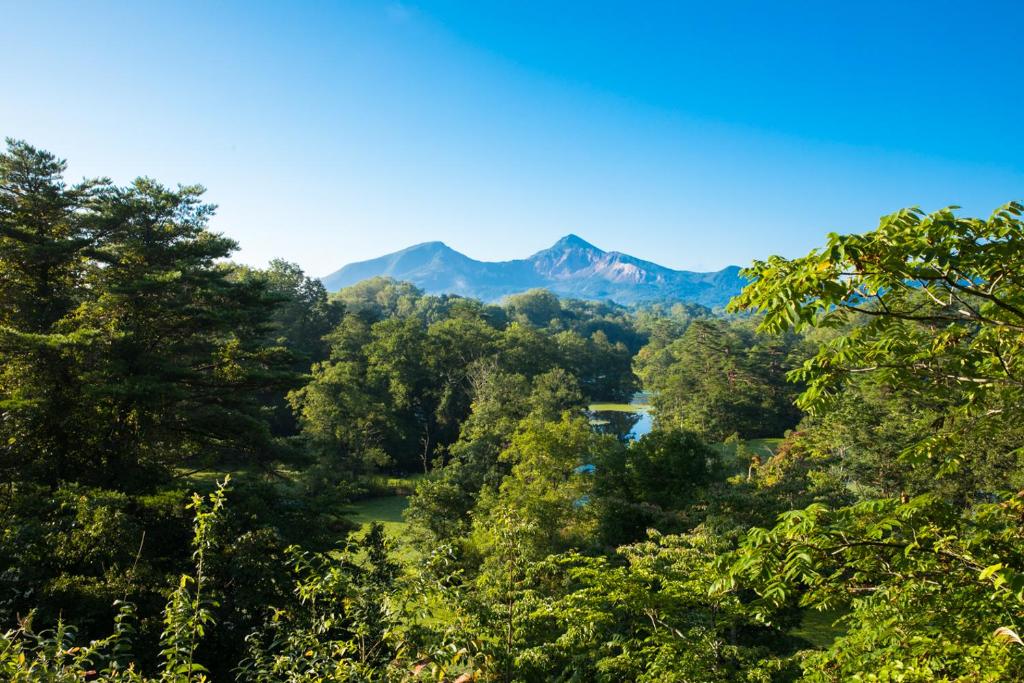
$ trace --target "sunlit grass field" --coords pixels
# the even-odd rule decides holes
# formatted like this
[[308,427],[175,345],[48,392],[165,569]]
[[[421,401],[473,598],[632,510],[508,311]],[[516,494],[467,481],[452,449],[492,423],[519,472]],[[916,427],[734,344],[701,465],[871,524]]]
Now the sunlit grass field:
[[351,521],[364,527],[373,522],[380,522],[388,534],[395,538],[401,536],[408,526],[402,515],[408,504],[408,497],[399,495],[370,498],[353,502],[349,507],[351,511],[347,516]]
[[408,496],[396,494],[363,499],[355,501],[348,506],[346,515],[348,519],[359,526],[358,533],[365,533],[371,523],[376,522],[380,523],[391,542],[398,560],[407,567],[411,566],[420,558],[420,554],[412,547],[408,537],[409,525],[402,516],[409,502]]
[[604,411],[613,412],[628,412],[630,413],[644,411],[650,409],[650,405],[645,403],[625,403],[602,402],[598,403],[593,403],[588,406],[588,410],[594,412]]

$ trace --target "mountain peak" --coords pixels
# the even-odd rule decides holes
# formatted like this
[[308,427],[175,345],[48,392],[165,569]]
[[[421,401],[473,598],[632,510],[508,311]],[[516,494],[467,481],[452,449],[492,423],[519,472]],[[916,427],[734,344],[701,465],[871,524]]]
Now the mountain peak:
[[560,239],[553,245],[552,249],[567,248],[574,248],[601,251],[600,249],[573,233],[569,233]]
[[722,306],[746,284],[733,267],[714,273],[697,273],[675,270],[617,252],[605,252],[575,234],[570,233],[561,238],[553,245],[526,258],[500,262],[482,262],[468,257],[439,241],[425,242],[370,260],[350,264],[322,279],[326,288],[334,291],[369,278],[382,276],[410,282],[430,294],[449,293],[495,301],[509,295],[544,286],[560,296],[593,300],[611,300],[626,304],[654,301],[688,301],[710,306]]
[[405,252],[409,252],[417,250],[446,251],[455,251],[442,241],[429,241],[410,246],[403,250],[400,251]]

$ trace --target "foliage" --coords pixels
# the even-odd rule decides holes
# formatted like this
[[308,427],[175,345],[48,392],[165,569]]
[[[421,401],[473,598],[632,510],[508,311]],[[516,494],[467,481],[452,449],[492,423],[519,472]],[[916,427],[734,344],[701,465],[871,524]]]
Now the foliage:
[[[388,669],[403,645],[400,629],[402,607],[396,586],[399,567],[390,558],[382,527],[373,523],[359,544],[351,543],[343,550],[340,558],[312,555],[294,547],[289,550],[297,601],[291,609],[274,608],[264,628],[248,637],[249,657],[241,663],[239,679],[254,681],[380,680],[379,669]],[[366,555],[362,563],[356,559],[360,554]]]
[[760,625],[737,593],[711,590],[718,575],[714,558],[725,546],[708,534],[699,532],[684,536],[663,536],[654,532],[646,541],[620,548],[612,559],[571,554],[548,559],[565,583],[565,592],[539,604],[530,619],[551,622],[553,632],[542,641],[524,649],[518,658],[524,669],[535,671],[534,679],[617,681],[625,680],[646,681],[761,681],[790,679],[796,671],[785,655],[792,645],[781,631]]
[[5,360],[0,371],[0,468],[6,480],[71,481],[124,485],[134,477],[139,485],[173,467],[217,456],[264,458],[279,452],[256,400],[260,391],[284,391],[295,379],[286,349],[265,343],[273,303],[263,283],[234,281],[217,262],[236,248],[234,242],[205,229],[213,208],[201,202],[202,188],[190,186],[173,191],[144,178],[123,189],[96,180],[68,189],[62,179],[64,163],[25,144],[9,140],[7,153],[0,156],[0,278],[8,292],[0,306],[0,352]]
[[914,451],[921,456],[943,458],[952,465],[961,460],[958,449],[947,447],[958,434],[996,430],[1015,416],[1004,407],[1020,405],[1024,388],[1016,365],[1024,349],[1024,286],[1019,277],[1024,260],[1024,206],[1013,202],[998,209],[989,219],[962,218],[947,208],[928,215],[912,208],[884,217],[875,231],[862,235],[830,235],[825,247],[797,260],[778,257],[756,262],[747,273],[756,280],[731,304],[734,309],[756,308],[766,313],[761,327],[766,331],[813,326],[837,328],[859,317],[863,322],[853,325],[823,344],[816,355],[791,374],[808,385],[799,402],[806,410],[819,409],[836,396],[847,379],[861,373],[875,373],[887,384],[914,394],[955,396],[957,404],[943,421],[954,427],[919,443]]
[[506,450],[499,456],[512,467],[496,492],[486,491],[475,512],[474,540],[486,555],[502,520],[513,519],[521,529],[530,529],[518,536],[516,552],[524,558],[539,558],[565,549],[586,547],[593,544],[596,530],[593,507],[589,505],[592,477],[578,470],[590,460],[600,461],[610,449],[619,447],[612,437],[595,434],[584,417],[572,417],[567,413],[557,422],[532,417],[524,421]]
[[809,680],[851,680],[868,671],[884,680],[1014,680],[1024,675],[1024,652],[998,633],[1014,634],[1024,613],[1024,525],[1024,500],[1018,497],[963,510],[929,494],[902,503],[891,499],[873,500],[832,511],[820,504],[783,514],[775,529],[751,531],[731,571],[757,584],[764,604],[781,605],[795,589],[803,605],[825,610],[840,607],[852,610],[844,621],[850,633],[838,639],[827,652],[814,655],[805,664]]
[[746,438],[777,435],[794,426],[799,416],[791,404],[795,393],[785,383],[785,372],[799,351],[796,336],[790,336],[777,343],[769,338],[751,334],[742,323],[699,319],[689,324],[681,336],[673,340],[655,338],[636,357],[637,373],[652,393],[656,420],[665,427],[693,430],[710,442],[720,441],[734,433]]
[[216,523],[223,507],[227,482],[226,478],[207,499],[195,495],[190,506],[195,512],[193,546],[194,574],[180,576],[178,588],[171,595],[164,610],[164,630],[160,640],[161,663],[157,677],[145,676],[137,670],[132,653],[136,611],[132,604],[119,601],[114,633],[105,638],[90,641],[87,645],[75,645],[77,631],[60,620],[52,630],[33,630],[32,615],[21,621],[17,629],[0,634],[0,669],[10,681],[79,681],[83,679],[107,681],[129,681],[133,683],[200,683],[206,680],[206,668],[195,659],[197,645],[214,622],[210,608],[217,604],[203,593],[207,585],[203,569],[207,554],[212,546]]
[[[805,258],[756,261],[730,317],[672,302],[635,309],[529,291],[495,306],[456,296],[428,296],[409,284],[375,278],[328,297],[322,284],[284,261],[259,270],[226,262],[236,245],[207,229],[212,210],[196,186],[165,187],[146,178],[122,187],[102,179],[67,185],[62,160],[11,140],[0,158],[0,615],[0,677],[14,681],[296,681],[792,681],[989,681],[1024,679],[1024,422],[1020,365],[1024,357],[1023,206],[1010,203],[985,220],[905,209],[864,235],[835,235]],[[654,406],[655,429],[636,441],[604,434],[583,409],[591,400],[628,401],[640,378]],[[380,492],[401,495],[375,507],[392,516],[387,526],[353,515],[352,499]],[[828,634],[794,635],[810,609],[839,618]],[[396,553],[392,533],[401,526],[416,546]],[[229,471],[234,479],[229,507],[219,473]]]
[[699,498],[714,482],[723,479],[723,472],[718,454],[703,443],[695,434],[688,432],[653,431],[625,447],[607,450],[603,458],[597,458],[594,487],[595,503],[600,510],[600,539],[607,546],[612,547],[643,539],[648,529],[655,528],[665,532],[688,529],[701,521],[700,516],[688,514],[699,506]]
[[[896,443],[873,445],[870,460],[894,471],[871,483],[877,494],[858,487],[864,502],[833,508],[820,504],[782,514],[774,529],[751,529],[730,570],[735,581],[751,581],[766,602],[777,603],[795,592],[805,604],[823,608],[848,603],[847,635],[804,663],[809,679],[948,680],[1003,680],[1021,677],[1024,653],[1015,641],[1024,612],[1020,497],[1002,488],[1019,482],[1020,385],[1015,369],[1021,360],[1022,291],[1017,276],[1023,266],[1021,205],[1009,203],[987,220],[960,218],[948,209],[927,215],[910,209],[883,218],[877,230],[864,235],[830,236],[827,247],[792,261],[777,257],[758,263],[748,272],[755,279],[733,306],[764,310],[763,330],[818,326],[836,330],[818,352],[790,375],[808,384],[799,403],[820,415],[824,424],[843,421],[836,409],[844,389],[866,395],[881,388],[900,398],[886,403],[910,413],[923,407],[935,417],[924,424],[890,424]],[[942,475],[1001,461],[1012,469],[985,473],[976,482],[987,488],[942,496]],[[889,419],[876,415],[868,423],[886,425]],[[924,491],[913,498],[906,494],[910,486]],[[896,485],[901,495],[884,497]]]

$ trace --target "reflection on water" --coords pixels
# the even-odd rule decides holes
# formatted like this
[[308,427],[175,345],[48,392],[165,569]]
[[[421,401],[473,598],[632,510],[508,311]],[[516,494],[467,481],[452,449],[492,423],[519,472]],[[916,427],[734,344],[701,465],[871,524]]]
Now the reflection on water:
[[645,408],[640,408],[635,412],[611,411],[589,411],[591,422],[595,429],[601,433],[614,435],[623,440],[637,439],[652,430],[652,417]]
[[645,410],[637,414],[639,418],[630,431],[628,435],[632,438],[638,438],[650,432],[653,424],[653,419],[651,414],[646,410]]

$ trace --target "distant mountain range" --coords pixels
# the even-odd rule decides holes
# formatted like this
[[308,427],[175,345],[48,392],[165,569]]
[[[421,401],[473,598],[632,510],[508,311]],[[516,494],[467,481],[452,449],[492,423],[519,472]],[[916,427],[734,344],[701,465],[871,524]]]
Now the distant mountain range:
[[439,242],[422,243],[375,259],[350,264],[321,279],[328,291],[335,291],[372,277],[383,276],[409,282],[431,294],[449,293],[491,301],[534,288],[545,288],[565,297],[593,300],[612,300],[623,305],[655,301],[680,301],[697,303],[714,308],[725,305],[746,284],[735,265],[716,272],[704,273],[674,270],[618,252],[606,252],[570,233],[550,247],[524,259],[500,262],[483,262],[468,257]]

